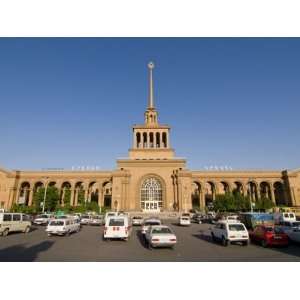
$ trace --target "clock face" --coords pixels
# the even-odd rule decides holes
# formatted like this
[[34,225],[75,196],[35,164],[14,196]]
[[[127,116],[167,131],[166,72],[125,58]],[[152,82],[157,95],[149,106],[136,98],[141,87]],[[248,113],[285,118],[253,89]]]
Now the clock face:
[[148,68],[153,69],[154,67],[154,63],[153,62],[149,62],[148,64]]

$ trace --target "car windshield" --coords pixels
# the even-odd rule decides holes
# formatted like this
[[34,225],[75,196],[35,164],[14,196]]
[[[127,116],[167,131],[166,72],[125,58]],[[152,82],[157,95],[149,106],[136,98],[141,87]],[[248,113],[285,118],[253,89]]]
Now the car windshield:
[[229,227],[229,231],[245,231],[245,227],[241,224],[230,224]]
[[291,213],[289,214],[290,218],[294,218],[294,214]]
[[109,226],[124,226],[124,219],[119,219],[111,218],[109,221]]
[[276,234],[280,234],[284,232],[283,231],[280,227],[276,227],[275,226],[274,231]]
[[300,222],[298,221],[299,222],[294,222],[291,224],[293,228],[294,227],[300,227]]
[[101,216],[93,216],[93,219],[101,219]]
[[153,228],[152,233],[153,234],[172,234],[172,232],[169,228],[165,227],[161,227],[163,228]]
[[139,216],[135,216],[135,217],[132,218],[134,219],[141,219],[143,218]]
[[62,221],[51,221],[49,225],[52,226],[63,226],[64,224],[64,222]]
[[82,218],[84,218],[89,219],[89,215],[83,215]]
[[182,217],[181,219],[186,221],[190,219],[186,217]]
[[145,224],[146,226],[159,225],[160,225],[160,221],[146,221]]

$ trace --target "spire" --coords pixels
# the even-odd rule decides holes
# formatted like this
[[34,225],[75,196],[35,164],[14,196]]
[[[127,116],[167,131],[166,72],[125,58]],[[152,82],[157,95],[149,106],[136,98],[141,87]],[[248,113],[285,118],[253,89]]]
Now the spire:
[[149,62],[148,64],[149,74],[149,94],[148,105],[148,109],[154,109],[153,88],[153,77],[152,75],[154,67],[154,63],[153,62]]

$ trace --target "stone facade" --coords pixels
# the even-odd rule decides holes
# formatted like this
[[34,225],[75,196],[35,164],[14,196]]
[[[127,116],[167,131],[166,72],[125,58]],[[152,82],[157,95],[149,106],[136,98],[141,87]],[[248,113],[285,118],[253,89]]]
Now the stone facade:
[[78,206],[78,197],[79,191],[84,191],[84,201],[95,201],[101,206],[105,206],[114,209],[130,211],[181,211],[190,209],[196,206],[204,209],[217,195],[230,191],[237,190],[245,195],[249,195],[254,201],[261,196],[269,197],[276,205],[296,206],[300,208],[300,169],[271,171],[265,170],[255,171],[251,170],[229,171],[195,171],[186,169],[186,160],[176,157],[170,143],[170,126],[158,124],[158,113],[154,107],[152,74],[154,66],[151,62],[149,66],[149,95],[148,106],[145,113],[145,124],[133,126],[133,145],[127,158],[117,160],[117,169],[110,171],[66,171],[62,170],[44,171],[13,171],[0,169],[0,206],[9,209],[13,203],[23,202],[29,206],[33,204],[33,193],[40,187],[53,185],[59,189],[62,206],[66,190],[71,191],[71,205]]

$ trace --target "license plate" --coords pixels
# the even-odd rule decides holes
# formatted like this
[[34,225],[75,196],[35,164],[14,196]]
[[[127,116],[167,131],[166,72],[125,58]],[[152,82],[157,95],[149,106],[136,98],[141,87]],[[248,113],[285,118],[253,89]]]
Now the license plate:
[[275,236],[274,239],[282,239],[282,237],[280,236]]

